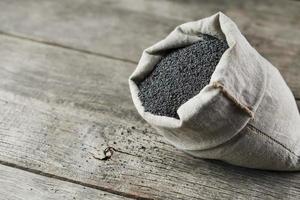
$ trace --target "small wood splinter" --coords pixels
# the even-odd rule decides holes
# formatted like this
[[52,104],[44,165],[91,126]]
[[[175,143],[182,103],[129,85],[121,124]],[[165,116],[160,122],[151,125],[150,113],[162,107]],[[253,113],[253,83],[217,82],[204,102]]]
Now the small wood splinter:
[[105,148],[103,152],[104,156],[105,157],[99,158],[100,157],[93,155],[95,154],[92,154],[93,158],[97,159],[98,160],[109,160],[112,156],[114,153],[114,151],[118,151],[114,148],[112,147],[107,147],[106,150]]
[[102,160],[104,161],[109,160],[112,156],[114,152],[115,150],[116,152],[116,149],[112,147],[108,147],[102,152],[104,153],[104,157],[102,158],[96,157],[95,155],[91,155],[96,159],[98,160]]
[[114,152],[115,150],[116,152],[116,149],[112,147],[108,147],[104,150],[104,154],[106,156],[100,160],[107,160],[111,158]]

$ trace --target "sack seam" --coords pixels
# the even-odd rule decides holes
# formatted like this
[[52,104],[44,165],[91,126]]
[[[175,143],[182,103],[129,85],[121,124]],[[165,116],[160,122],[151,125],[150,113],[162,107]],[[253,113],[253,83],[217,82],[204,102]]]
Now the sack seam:
[[217,81],[216,81],[212,83],[212,86],[215,88],[219,88],[224,95],[225,96],[230,100],[238,107],[245,112],[252,118],[250,119],[254,119],[254,113],[251,108],[251,107],[247,105],[244,103],[239,102],[234,96],[230,94],[226,88],[225,89],[224,85]]
[[261,135],[269,139],[274,143],[280,146],[290,153],[297,157],[298,159],[300,156],[298,155],[289,148],[277,140],[270,136],[264,132],[260,130],[253,125],[249,123],[245,126],[249,129],[260,135]]

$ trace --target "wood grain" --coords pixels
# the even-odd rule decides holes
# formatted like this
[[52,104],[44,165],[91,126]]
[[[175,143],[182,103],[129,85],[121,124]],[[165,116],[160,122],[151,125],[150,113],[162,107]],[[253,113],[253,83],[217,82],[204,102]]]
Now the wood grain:
[[1,187],[0,192],[0,200],[55,200],[59,199],[70,200],[78,200],[82,199],[91,200],[99,199],[108,200],[116,200],[127,199],[129,198],[121,197],[116,195],[101,191],[71,183],[59,180],[38,175],[21,170],[1,165],[0,166],[0,183]]
[[141,0],[137,2],[133,0],[113,0],[109,1],[103,0],[66,0],[62,1],[54,0],[48,0],[42,1],[37,4],[35,0],[24,1],[20,0],[1,0],[0,5],[1,16],[0,21],[0,32],[16,36],[76,50],[88,53],[110,57],[131,62],[137,62],[143,49],[162,39],[176,26],[187,21],[195,20],[209,16],[218,11],[222,11],[233,19],[238,25],[242,32],[253,46],[279,69],[295,94],[296,98],[300,99],[300,64],[299,60],[300,50],[300,28],[299,24],[300,16],[300,6],[298,2],[275,1],[271,0],[265,1],[254,0],[250,1],[206,1],[202,0],[176,1]]
[[[35,173],[76,183],[130,197],[138,197],[146,199],[298,199],[300,192],[300,173],[283,173],[252,170],[230,166],[220,162],[208,161],[193,158],[177,150],[169,144],[138,116],[131,102],[127,84],[127,77],[136,66],[133,64],[55,47],[0,35],[0,52],[2,56],[0,64],[0,160],[2,164],[12,166]],[[116,151],[109,160],[103,161],[103,150],[109,146],[115,147]]]

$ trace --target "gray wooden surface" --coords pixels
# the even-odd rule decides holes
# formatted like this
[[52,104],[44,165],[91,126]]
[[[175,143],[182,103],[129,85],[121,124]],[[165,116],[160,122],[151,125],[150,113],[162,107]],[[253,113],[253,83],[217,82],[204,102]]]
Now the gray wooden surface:
[[[0,199],[90,199],[123,199],[127,198],[158,199],[300,199],[300,173],[284,173],[253,170],[231,166],[220,162],[195,159],[177,150],[170,145],[140,118],[132,104],[126,80],[135,67],[142,50],[165,36],[178,24],[208,16],[220,10],[232,17],[253,46],[280,70],[293,92],[296,98],[300,100],[300,2],[292,1],[202,1],[114,0],[107,1],[101,0],[67,0],[61,1],[45,0],[37,2],[33,0],[0,0],[0,7],[0,105]],[[116,151],[110,159],[105,161],[98,159],[103,157],[103,150],[109,146],[115,147]],[[54,188],[59,188],[55,194]]]
[[117,195],[87,187],[82,186],[77,184],[70,183],[65,181],[61,181],[56,179],[38,175],[28,172],[14,168],[0,165],[0,183],[1,187],[0,194],[0,200],[20,200],[24,199],[37,200],[45,199],[46,200],[55,200],[59,199],[70,200],[82,199],[89,200],[99,199],[104,200],[114,200],[129,199]]

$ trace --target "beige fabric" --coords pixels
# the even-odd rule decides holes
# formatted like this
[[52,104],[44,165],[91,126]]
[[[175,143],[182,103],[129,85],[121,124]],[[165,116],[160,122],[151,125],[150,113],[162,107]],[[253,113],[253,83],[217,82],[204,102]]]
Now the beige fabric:
[[[217,159],[237,165],[254,168],[277,170],[296,170],[300,169],[298,158],[300,154],[300,118],[294,97],[277,69],[265,59],[250,45],[230,18],[220,12],[212,16],[198,21],[186,23],[179,26],[164,39],[145,50],[136,69],[128,80],[133,101],[140,115],[166,137],[168,141],[178,148],[196,157]],[[203,88],[200,93],[179,107],[178,112],[179,119],[163,116],[157,116],[145,111],[138,96],[138,89],[136,82],[144,79],[152,70],[155,65],[161,58],[164,52],[169,49],[187,46],[201,39],[201,34],[210,34],[227,40],[229,47],[222,56],[211,78],[210,84]]]

